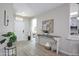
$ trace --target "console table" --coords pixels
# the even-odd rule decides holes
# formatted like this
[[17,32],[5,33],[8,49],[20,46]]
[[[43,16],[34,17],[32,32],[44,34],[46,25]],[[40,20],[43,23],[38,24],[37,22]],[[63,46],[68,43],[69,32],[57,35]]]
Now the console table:
[[[56,35],[44,34],[37,34],[37,37],[39,41],[37,42],[41,44],[43,45],[45,44],[42,44],[43,42],[43,41],[46,42],[45,40],[47,40],[48,43],[50,41],[51,43],[53,39],[54,42],[56,42],[57,47],[56,45],[56,51],[58,55],[59,45],[59,40],[61,37]],[[40,43],[41,41],[42,41],[42,43]],[[44,37],[44,40],[43,39]],[[51,41],[50,40],[51,38]]]

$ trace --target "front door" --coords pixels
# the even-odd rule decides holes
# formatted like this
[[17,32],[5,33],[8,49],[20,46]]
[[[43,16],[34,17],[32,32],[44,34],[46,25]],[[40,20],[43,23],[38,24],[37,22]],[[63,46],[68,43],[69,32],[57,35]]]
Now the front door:
[[17,37],[17,41],[21,41],[24,40],[24,22],[19,20],[15,20],[15,30]]

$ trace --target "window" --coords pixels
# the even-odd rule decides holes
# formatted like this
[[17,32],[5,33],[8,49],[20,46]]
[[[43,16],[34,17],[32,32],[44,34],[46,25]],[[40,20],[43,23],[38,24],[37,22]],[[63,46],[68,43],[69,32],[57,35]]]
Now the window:
[[32,33],[36,33],[37,31],[37,19],[35,18],[33,19],[32,20]]

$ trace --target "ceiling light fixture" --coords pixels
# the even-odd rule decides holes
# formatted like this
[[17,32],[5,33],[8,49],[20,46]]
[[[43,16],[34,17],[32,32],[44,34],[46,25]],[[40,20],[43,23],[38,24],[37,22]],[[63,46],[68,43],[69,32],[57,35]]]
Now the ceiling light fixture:
[[27,16],[25,12],[20,12],[22,13],[16,13],[16,15],[25,16]]

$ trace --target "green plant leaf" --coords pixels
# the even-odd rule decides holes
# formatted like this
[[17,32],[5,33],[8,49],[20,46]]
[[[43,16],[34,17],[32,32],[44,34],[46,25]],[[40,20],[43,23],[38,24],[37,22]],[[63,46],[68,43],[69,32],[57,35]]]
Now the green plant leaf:
[[2,44],[4,43],[6,39],[4,39],[0,41],[1,45]]
[[[8,32],[8,33],[1,35],[8,38],[10,43],[11,41],[12,43],[16,41],[17,38],[14,32]],[[0,42],[3,43],[4,43],[4,39],[3,41]]]
[[8,37],[12,35],[13,33],[12,32],[8,32],[7,35]]
[[3,34],[2,36],[7,37],[7,34]]
[[11,36],[9,42],[15,42],[17,38],[16,37],[14,34],[12,37]]
[[12,34],[12,32],[8,32],[8,33],[1,35],[5,37],[10,37]]

